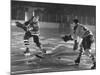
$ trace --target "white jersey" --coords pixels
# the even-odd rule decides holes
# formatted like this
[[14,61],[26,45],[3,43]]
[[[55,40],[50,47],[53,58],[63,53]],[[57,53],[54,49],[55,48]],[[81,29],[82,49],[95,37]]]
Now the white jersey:
[[77,40],[78,38],[82,38],[82,39],[87,36],[89,35],[93,35],[91,31],[86,27],[81,24],[78,23],[76,26],[75,25],[73,29],[71,30],[73,30],[72,33],[73,38]]

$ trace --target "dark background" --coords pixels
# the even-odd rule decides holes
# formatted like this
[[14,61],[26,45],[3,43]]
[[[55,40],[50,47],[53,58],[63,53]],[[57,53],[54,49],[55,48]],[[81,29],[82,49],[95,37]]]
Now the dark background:
[[71,21],[76,15],[77,17],[80,21],[82,24],[95,25],[96,25],[96,6],[80,5],[64,4],[48,3],[36,2],[32,2],[18,1],[12,0],[11,3],[11,19],[14,20],[24,20],[25,18],[25,11],[29,9],[26,9],[30,7],[35,8],[37,8],[37,10],[35,10],[36,16],[37,14],[40,18],[40,21],[43,22],[49,22],[62,23],[60,22],[64,23],[68,21],[68,17],[70,20]]

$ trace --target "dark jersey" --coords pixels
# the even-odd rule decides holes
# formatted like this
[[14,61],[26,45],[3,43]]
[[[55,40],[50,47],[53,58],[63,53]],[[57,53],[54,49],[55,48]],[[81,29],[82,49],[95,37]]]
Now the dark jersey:
[[[39,34],[39,21],[35,18],[36,19],[33,18],[32,20],[28,21],[24,24],[26,24],[27,31],[31,32],[32,36],[33,35]],[[33,19],[34,19],[34,20],[33,21]]]

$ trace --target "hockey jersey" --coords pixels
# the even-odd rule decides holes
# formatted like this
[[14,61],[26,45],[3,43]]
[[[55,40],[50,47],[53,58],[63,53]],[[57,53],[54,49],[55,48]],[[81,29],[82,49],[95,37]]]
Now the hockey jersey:
[[73,30],[72,34],[74,39],[78,39],[79,37],[82,38],[83,38],[89,35],[93,35],[91,31],[86,27],[81,24],[78,23],[78,24],[74,26],[72,30]]
[[27,23],[26,28],[27,26],[27,31],[28,31],[32,32],[30,33],[34,35],[35,34],[39,34],[39,22],[36,18],[31,20],[29,20],[31,21]]

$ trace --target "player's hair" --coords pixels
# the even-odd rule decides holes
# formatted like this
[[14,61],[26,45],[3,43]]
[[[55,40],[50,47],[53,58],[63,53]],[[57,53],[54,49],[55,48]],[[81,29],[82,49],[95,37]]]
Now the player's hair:
[[73,22],[77,24],[79,21],[78,19],[74,19]]

